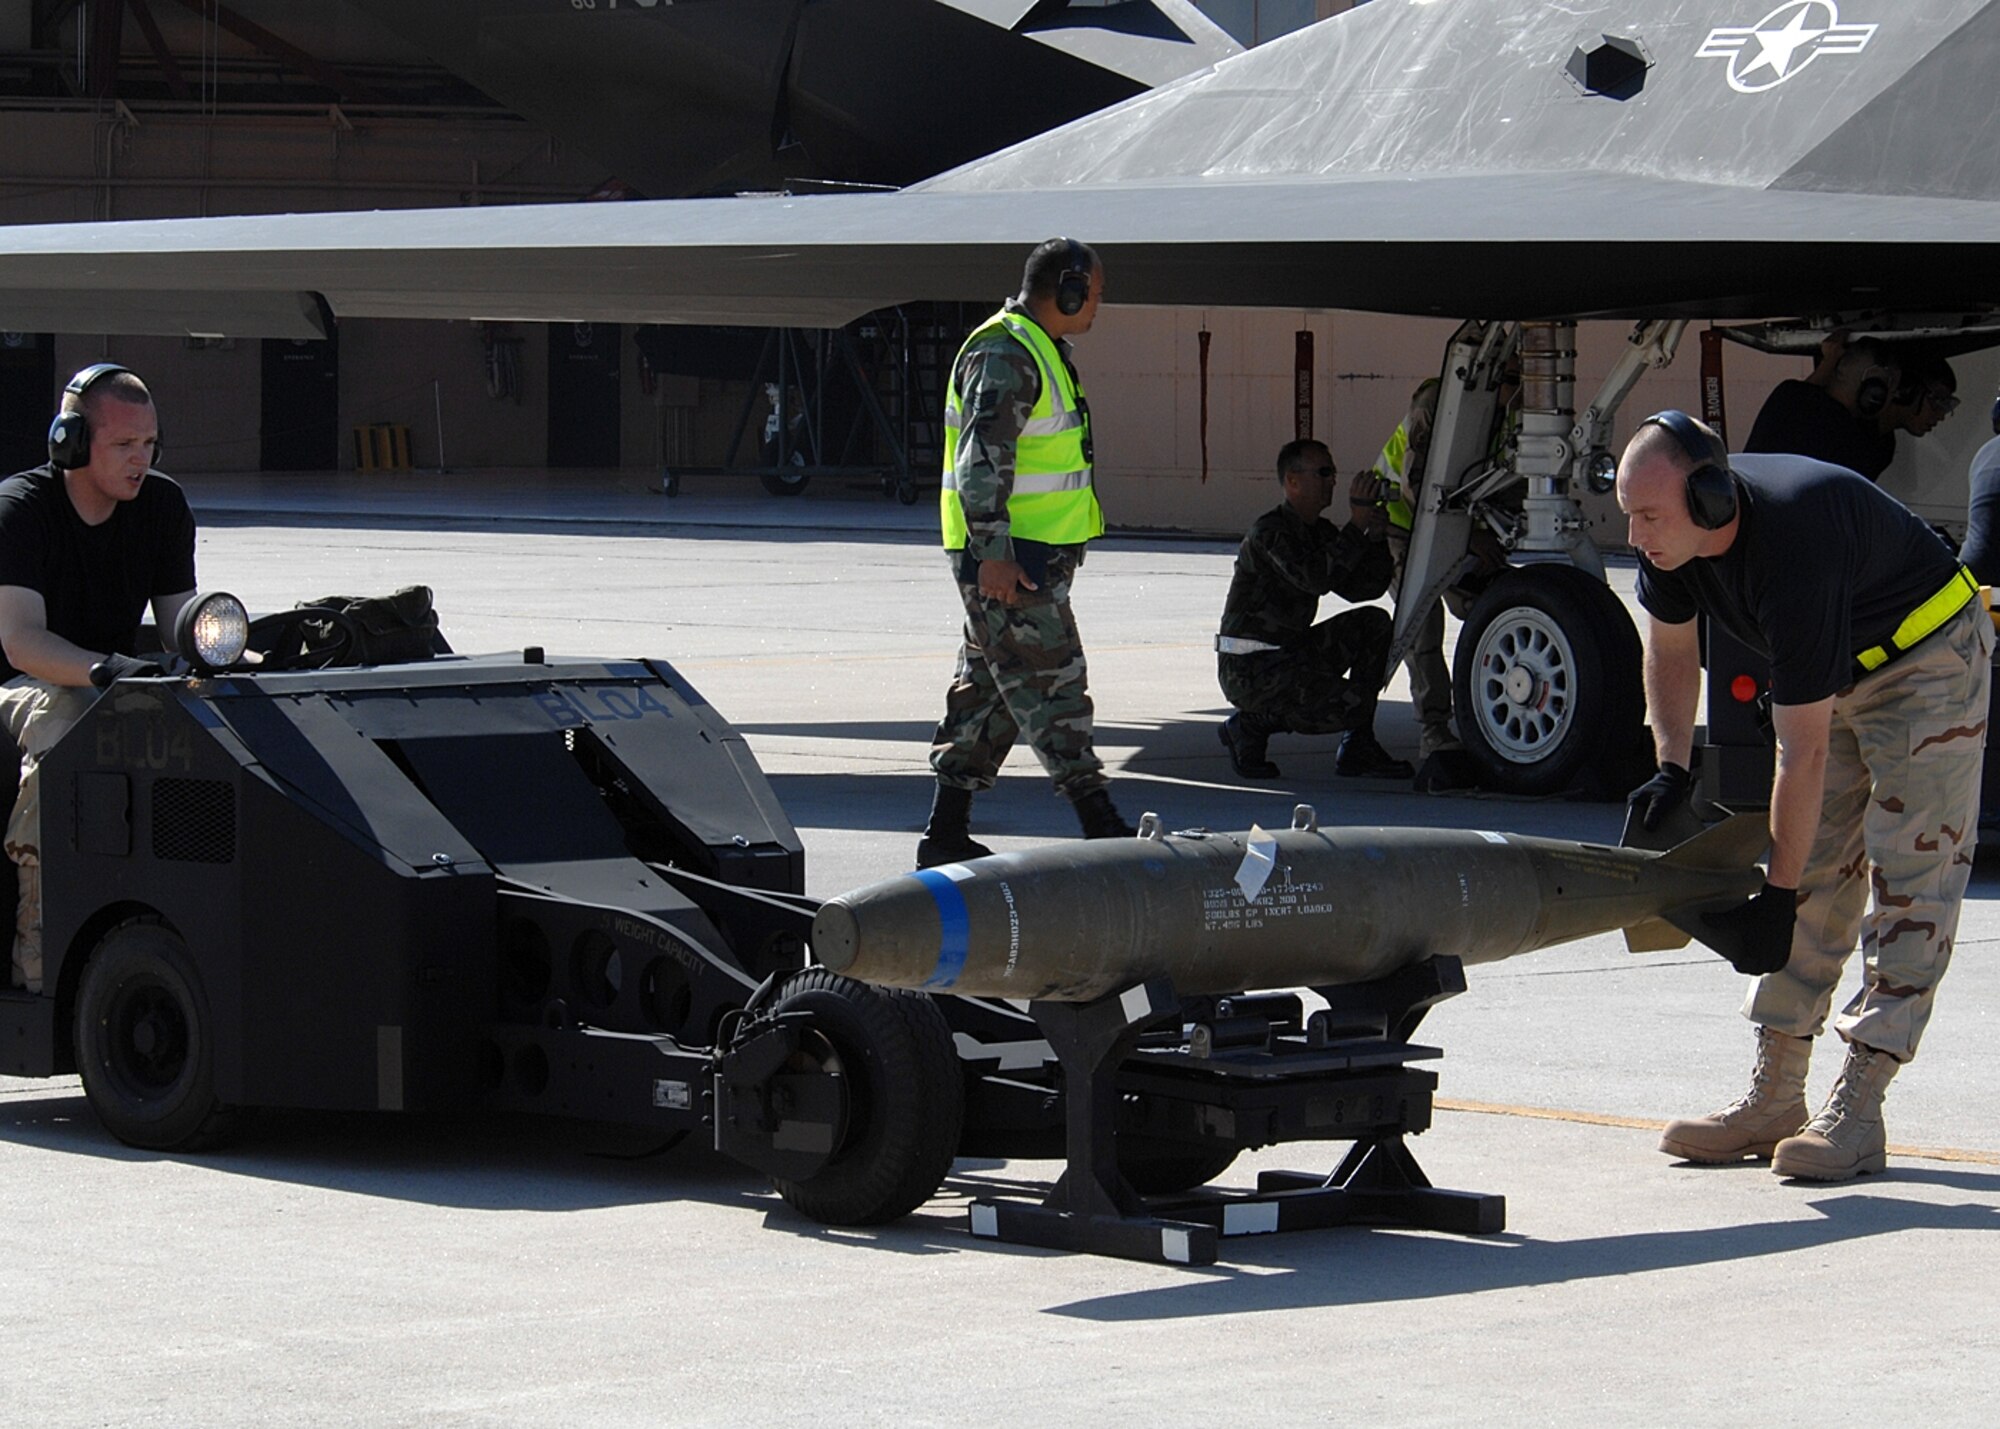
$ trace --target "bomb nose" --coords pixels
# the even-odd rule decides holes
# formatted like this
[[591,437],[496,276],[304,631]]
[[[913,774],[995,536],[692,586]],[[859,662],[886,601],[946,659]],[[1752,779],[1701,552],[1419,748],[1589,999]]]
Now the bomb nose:
[[859,952],[859,926],[852,909],[839,898],[824,904],[814,919],[811,940],[813,954],[820,963],[836,972],[843,972],[853,964]]

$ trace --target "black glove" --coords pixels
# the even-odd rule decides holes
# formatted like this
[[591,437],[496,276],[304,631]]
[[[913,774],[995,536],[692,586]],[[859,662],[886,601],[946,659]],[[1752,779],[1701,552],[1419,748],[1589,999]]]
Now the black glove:
[[1739,972],[1753,976],[1781,971],[1788,962],[1796,916],[1796,890],[1778,887],[1766,882],[1757,895],[1741,905],[1716,913],[1702,913],[1698,918],[1705,931],[1700,939],[1728,960]]
[[89,668],[89,678],[92,685],[100,689],[106,688],[119,679],[162,676],[168,673],[164,666],[152,660],[112,652]]
[[1638,807],[1642,827],[1648,831],[1654,831],[1675,806],[1689,800],[1693,786],[1693,776],[1688,768],[1662,760],[1657,774],[1628,795],[1628,807]]

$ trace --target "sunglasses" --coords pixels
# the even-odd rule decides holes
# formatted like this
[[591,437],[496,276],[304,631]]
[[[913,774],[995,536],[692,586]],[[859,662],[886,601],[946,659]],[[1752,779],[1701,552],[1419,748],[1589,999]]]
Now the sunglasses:
[[1942,416],[1948,416],[1955,411],[1962,400],[1955,395],[1933,388],[1926,391],[1926,401]]

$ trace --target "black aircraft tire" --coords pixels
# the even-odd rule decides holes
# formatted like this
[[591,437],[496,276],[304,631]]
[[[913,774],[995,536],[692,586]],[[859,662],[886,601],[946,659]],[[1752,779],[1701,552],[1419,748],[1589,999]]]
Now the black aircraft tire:
[[784,470],[760,472],[759,479],[765,490],[770,494],[778,496],[798,496],[807,489],[811,479],[809,475],[801,471],[796,473]]
[[963,1083],[951,1031],[935,1002],[921,993],[872,987],[821,968],[810,968],[791,979],[776,1006],[811,1013],[811,1027],[829,1043],[850,1091],[846,1135],[829,1163],[802,1182],[772,1178],[780,1195],[799,1212],[826,1225],[878,1225],[900,1219],[936,1193],[958,1152],[964,1112]]
[[205,996],[179,935],[152,918],[139,918],[117,925],[98,943],[83,972],[76,1004],[74,1031],[75,1056],[86,1097],[105,1127],[123,1143],[150,1150],[192,1150],[216,1144],[231,1130],[232,1113],[217,1100],[214,1084],[214,1025]]
[[1184,1150],[1180,1144],[1145,1138],[1129,1138],[1121,1136],[1118,1141],[1119,1170],[1134,1191],[1147,1196],[1173,1194],[1206,1185],[1227,1170],[1236,1160],[1239,1151],[1231,1146],[1209,1150]]
[[1513,570],[1496,581],[1480,598],[1460,633],[1455,660],[1454,701],[1460,737],[1483,770],[1483,784],[1497,791],[1521,795],[1555,794],[1571,787],[1601,758],[1624,758],[1644,718],[1640,641],[1633,623],[1607,584],[1567,564]]

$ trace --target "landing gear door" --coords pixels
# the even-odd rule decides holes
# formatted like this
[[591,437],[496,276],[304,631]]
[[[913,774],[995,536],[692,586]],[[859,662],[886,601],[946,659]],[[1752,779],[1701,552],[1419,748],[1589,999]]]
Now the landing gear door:
[[1498,372],[1511,344],[1508,330],[1497,324],[1468,324],[1453,340],[1448,348],[1430,446],[1413,509],[1414,524],[1395,611],[1394,637],[1386,671],[1396,669],[1432,603],[1462,575],[1461,564],[1468,555],[1474,519],[1462,501],[1453,500],[1463,488],[1475,482],[1489,469]]

